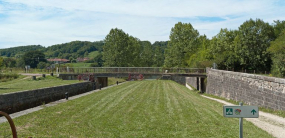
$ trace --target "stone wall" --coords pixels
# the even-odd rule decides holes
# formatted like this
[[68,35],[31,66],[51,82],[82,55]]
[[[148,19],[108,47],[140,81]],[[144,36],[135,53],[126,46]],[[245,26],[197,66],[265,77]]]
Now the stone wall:
[[191,86],[197,90],[199,90],[201,92],[206,92],[206,83],[205,79],[207,78],[197,77],[186,77],[186,83]]
[[180,84],[185,85],[186,83],[186,77],[185,76],[171,75],[171,80],[172,80]]
[[194,88],[198,90],[199,89],[199,85],[197,83],[199,78],[195,77],[186,77],[186,82],[187,84],[192,86]]
[[23,110],[50,102],[65,98],[65,93],[68,92],[69,96],[77,95],[81,93],[87,92],[93,90],[93,87],[91,82],[81,82],[83,83],[78,83],[74,84],[66,85],[52,87],[26,91],[11,93],[4,94],[0,95],[0,111],[3,111],[10,114],[11,113],[17,112]]
[[250,74],[219,70],[211,69],[207,69],[207,89],[206,93],[212,94],[218,96],[237,101],[242,101],[249,105],[255,105],[273,109],[281,110],[285,110],[285,79],[270,77],[263,76],[259,75]]

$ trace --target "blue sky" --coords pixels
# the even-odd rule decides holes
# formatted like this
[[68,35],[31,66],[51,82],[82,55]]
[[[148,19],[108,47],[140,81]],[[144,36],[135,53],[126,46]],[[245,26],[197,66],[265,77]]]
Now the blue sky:
[[0,48],[6,48],[18,46],[33,45],[51,46],[51,45],[64,43],[77,40],[84,41],[96,41],[103,40],[109,32],[111,28],[117,28],[122,29],[127,33],[142,40],[148,40],[152,42],[169,40],[170,29],[178,22],[191,23],[195,29],[197,29],[201,35],[205,34],[210,39],[218,33],[221,28],[236,29],[246,20],[259,18],[271,24],[273,23],[273,20],[285,20],[285,2],[281,0],[108,0],[104,1],[90,0],[0,0]]

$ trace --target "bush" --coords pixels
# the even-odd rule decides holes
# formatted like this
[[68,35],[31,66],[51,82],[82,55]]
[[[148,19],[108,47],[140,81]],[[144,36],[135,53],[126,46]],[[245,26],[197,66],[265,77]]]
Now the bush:
[[1,82],[4,82],[19,78],[19,74],[12,73],[10,74],[0,74],[0,78]]

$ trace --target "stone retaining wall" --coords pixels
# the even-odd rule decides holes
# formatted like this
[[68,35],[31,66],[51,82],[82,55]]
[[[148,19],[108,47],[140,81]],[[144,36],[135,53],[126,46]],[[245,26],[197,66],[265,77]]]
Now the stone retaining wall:
[[93,87],[91,82],[81,82],[83,83],[78,83],[74,84],[66,85],[52,87],[39,89],[35,90],[31,90],[19,92],[9,93],[0,95],[0,111],[3,111],[10,114],[16,112],[47,103],[61,99],[65,98],[65,93],[68,92],[69,96],[77,95],[86,92],[93,90]]
[[180,84],[185,85],[186,83],[186,77],[182,76],[175,75],[171,75],[171,80],[172,80]]
[[198,78],[196,77],[186,77],[186,83],[190,85],[194,88],[198,90],[199,88],[198,83],[197,85]]
[[207,89],[206,93],[212,94],[218,96],[237,101],[242,101],[249,105],[255,105],[273,109],[281,110],[285,110],[285,79],[279,78],[269,77],[258,75],[226,71],[210,69],[207,69]]

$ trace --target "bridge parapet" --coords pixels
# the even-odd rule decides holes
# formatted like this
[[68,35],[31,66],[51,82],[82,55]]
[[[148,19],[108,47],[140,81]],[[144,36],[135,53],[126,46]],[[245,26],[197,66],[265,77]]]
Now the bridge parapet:
[[83,73],[128,73],[132,74],[135,73],[139,73],[146,74],[144,73],[151,74],[189,74],[198,73],[196,74],[206,73],[206,69],[202,68],[171,68],[153,67],[63,67],[56,70],[61,74],[66,73],[70,74],[71,73],[78,73],[76,74]]

